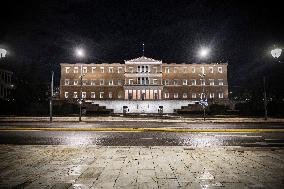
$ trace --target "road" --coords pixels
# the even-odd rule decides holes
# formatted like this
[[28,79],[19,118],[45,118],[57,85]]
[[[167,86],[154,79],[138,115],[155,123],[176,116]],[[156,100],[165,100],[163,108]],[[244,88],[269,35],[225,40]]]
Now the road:
[[[278,147],[284,147],[284,124],[246,124],[242,123],[234,124],[212,124],[208,123],[200,124],[174,123],[161,123],[139,122],[100,122],[92,123],[60,122],[49,123],[47,122],[0,122],[0,144],[39,145],[90,145],[113,146],[181,146],[198,147],[231,146],[254,147],[265,147],[269,148]],[[69,131],[61,131],[62,128],[74,129]],[[149,130],[138,130],[134,128],[145,128]],[[110,132],[103,129],[114,129]],[[155,129],[164,129],[164,133],[163,130],[155,131]],[[196,132],[196,130],[202,130],[203,132]],[[52,129],[47,131],[41,129]],[[82,129],[88,129],[83,131]],[[99,131],[96,129],[102,129]]]

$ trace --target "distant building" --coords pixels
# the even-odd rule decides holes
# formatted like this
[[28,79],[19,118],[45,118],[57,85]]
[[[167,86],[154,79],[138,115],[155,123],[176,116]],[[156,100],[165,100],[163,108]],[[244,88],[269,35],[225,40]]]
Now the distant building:
[[[162,61],[143,56],[138,58],[130,60],[126,60],[125,63],[97,64],[93,63],[87,64],[79,63],[75,64],[61,63],[60,98],[69,102],[78,103],[78,99],[82,96],[84,103],[97,104],[111,109],[116,113],[121,113],[125,111],[132,113],[156,113],[160,112],[167,113],[172,113],[177,109],[190,104],[196,104],[201,99],[207,99],[215,103],[224,104],[228,102],[227,63],[191,64],[162,63]],[[82,73],[82,88],[80,77]]]

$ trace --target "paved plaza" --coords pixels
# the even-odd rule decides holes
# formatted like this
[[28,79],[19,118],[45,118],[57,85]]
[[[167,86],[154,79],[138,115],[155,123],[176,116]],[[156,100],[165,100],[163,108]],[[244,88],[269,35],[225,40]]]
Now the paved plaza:
[[144,147],[135,146],[129,147],[113,147],[90,145],[73,146],[61,145],[54,146],[50,145],[1,145],[0,148],[0,188],[54,188],[52,189],[76,188],[178,188],[282,188],[284,184],[284,152],[283,148],[264,148],[230,147],[195,148],[180,146],[176,146],[172,147],[168,146]]

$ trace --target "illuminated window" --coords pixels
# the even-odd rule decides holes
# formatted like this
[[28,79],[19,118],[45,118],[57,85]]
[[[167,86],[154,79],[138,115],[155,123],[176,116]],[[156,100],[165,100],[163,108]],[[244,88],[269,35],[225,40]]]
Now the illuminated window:
[[223,79],[218,79],[219,86],[220,85],[224,85]]
[[205,79],[200,79],[201,85],[203,85],[204,87],[205,83]]
[[95,92],[91,92],[91,98],[95,98]]
[[214,71],[213,67],[209,67],[209,73],[213,73]]
[[178,93],[174,93],[174,98],[178,98]]
[[82,92],[82,98],[86,98],[86,92]]
[[168,67],[165,68],[165,73],[169,73],[170,72],[170,68]]
[[70,73],[70,67],[65,67],[65,71],[66,73]]
[[83,67],[83,73],[87,73],[87,67]]
[[109,73],[113,73],[113,67],[109,67]]
[[195,99],[196,97],[196,93],[192,93],[192,98]]
[[129,85],[133,85],[133,79],[129,79]]
[[87,85],[87,80],[82,80],[82,85],[85,85],[83,86]]
[[112,92],[109,92],[109,98],[112,98]]
[[221,73],[223,72],[222,67],[218,67],[218,72]]
[[167,92],[168,93],[164,93],[164,96],[167,100],[169,97],[169,93]]
[[219,93],[219,98],[223,98],[223,93]]
[[65,79],[65,85],[69,85],[69,79]]
[[164,81],[165,86],[166,85],[169,85],[169,80],[168,79]]
[[178,80],[175,79],[174,81],[174,85],[178,85]]
[[78,85],[78,80],[74,80],[74,85]]
[[191,69],[193,74],[194,72],[195,74],[195,67],[193,67]]
[[209,79],[209,83],[212,87],[214,84],[214,79]]
[[78,73],[78,67],[74,67],[74,73]]
[[104,92],[100,92],[100,98],[103,98],[104,94]]
[[78,98],[78,93],[76,92],[73,93],[73,98]]
[[65,98],[68,98],[68,92],[65,92],[64,94]]
[[214,98],[214,93],[210,93],[209,96],[210,98]]
[[203,75],[205,72],[205,71],[204,67],[200,67],[200,71]]
[[153,85],[157,85],[157,79],[153,79]]
[[177,69],[178,68],[174,67],[174,73],[177,73]]
[[104,67],[100,67],[100,73],[104,73]]
[[92,67],[92,73],[95,73],[96,67]]
[[184,79],[183,81],[183,85],[187,85],[187,80]]
[[113,85],[113,80],[109,80],[109,85]]
[[196,85],[196,80],[194,79],[192,79],[191,82],[192,85]]
[[100,85],[104,85],[104,79],[101,79],[100,81]]
[[96,85],[95,82],[95,80],[92,80],[91,83],[91,85]]
[[183,93],[183,98],[187,98],[187,93]]

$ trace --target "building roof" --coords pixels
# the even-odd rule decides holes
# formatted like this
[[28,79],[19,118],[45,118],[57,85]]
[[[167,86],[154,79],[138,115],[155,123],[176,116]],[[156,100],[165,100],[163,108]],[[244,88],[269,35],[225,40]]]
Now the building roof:
[[163,62],[160,60],[156,60],[152,58],[144,57],[146,56],[142,56],[134,59],[129,60],[125,60],[126,65],[127,64],[134,63],[149,63],[160,64]]

